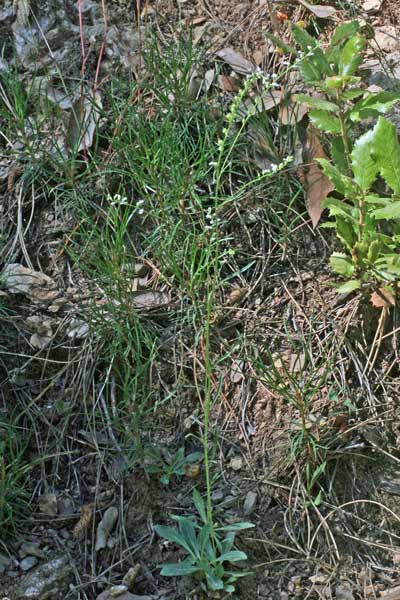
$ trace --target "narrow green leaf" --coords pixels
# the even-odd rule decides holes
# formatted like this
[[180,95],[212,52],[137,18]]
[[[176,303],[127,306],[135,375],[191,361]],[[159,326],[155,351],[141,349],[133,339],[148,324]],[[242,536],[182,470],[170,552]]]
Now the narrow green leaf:
[[161,570],[160,574],[165,577],[176,576],[185,576],[193,574],[199,571],[198,567],[194,566],[190,558],[189,560],[181,561],[181,563],[172,563],[164,565]]
[[383,91],[375,94],[370,94],[366,97],[358,101],[348,113],[349,118],[353,121],[357,121],[365,118],[377,116],[379,113],[383,114],[389,111],[394,104],[400,100],[399,94]]
[[373,153],[372,148],[374,144],[375,129],[364,133],[355,143],[351,156],[352,165],[355,179],[358,184],[363,190],[367,190],[372,185],[378,174],[379,170],[379,166]]
[[220,528],[217,528],[221,531],[228,532],[232,532],[239,531],[251,528],[255,527],[254,526],[254,524],[249,522],[240,522],[230,525],[224,526]]
[[294,98],[298,102],[300,102],[312,108],[315,108],[331,112],[337,112],[340,108],[335,104],[323,99],[314,97],[304,94],[296,94]]
[[388,203],[385,207],[377,209],[372,212],[372,216],[377,219],[400,219],[400,201]]
[[347,41],[342,51],[339,63],[339,73],[342,75],[351,75],[356,72],[363,59],[363,51],[366,45],[366,40],[359,35],[355,35]]
[[237,562],[243,560],[247,560],[247,556],[244,552],[236,550],[233,550],[226,552],[218,557],[218,562],[232,562],[230,563]]
[[193,494],[193,501],[196,508],[201,518],[204,523],[207,523],[206,505],[198,490],[194,487]]
[[341,173],[337,167],[336,167],[326,159],[318,159],[317,161],[320,165],[324,173],[330,180],[333,184],[338,192],[347,198],[354,200],[357,196],[359,192],[359,189],[352,179]]
[[319,129],[327,133],[332,133],[336,134],[341,132],[339,119],[331,114],[323,110],[313,110],[309,112],[309,117],[313,125]]
[[179,524],[180,530],[182,535],[189,546],[193,556],[199,556],[199,547],[197,543],[196,531],[192,519],[184,517],[180,519]]

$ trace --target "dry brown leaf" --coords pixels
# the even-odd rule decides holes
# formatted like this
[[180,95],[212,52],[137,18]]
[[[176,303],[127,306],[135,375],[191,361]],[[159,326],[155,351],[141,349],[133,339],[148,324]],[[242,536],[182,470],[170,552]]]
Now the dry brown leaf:
[[380,598],[381,598],[385,600],[400,600],[400,586],[395,586],[397,587],[384,591],[383,590],[380,594]]
[[231,76],[220,75],[218,79],[218,82],[219,86],[223,91],[228,92],[237,92],[240,88],[240,83],[239,79],[236,78]]
[[146,291],[137,292],[134,296],[133,301],[134,305],[138,308],[153,308],[157,306],[165,305],[169,303],[169,297],[167,293],[154,290],[148,290]]
[[304,104],[296,102],[291,100],[286,104],[281,106],[279,113],[279,119],[283,125],[294,125],[301,121],[304,116],[308,113],[308,107]]
[[314,229],[319,222],[323,209],[322,203],[326,197],[334,188],[331,182],[323,173],[316,161],[319,158],[327,158],[325,153],[314,129],[309,126],[307,130],[306,142],[303,151],[303,159],[304,161],[303,174],[306,190],[307,202],[307,210],[312,222]]
[[41,272],[30,269],[18,263],[11,263],[4,268],[3,275],[4,284],[10,294],[23,294],[34,300],[48,301],[53,300],[60,295],[56,288],[56,284],[53,279]]
[[335,8],[331,6],[315,5],[309,3],[304,0],[297,0],[300,4],[309,10],[316,16],[323,19],[331,17],[337,12]]
[[258,69],[255,65],[233,49],[233,48],[228,47],[220,50],[216,53],[216,56],[228,64],[233,70],[239,74],[244,75],[248,75],[252,73]]
[[379,290],[372,293],[370,297],[370,300],[373,306],[379,308],[388,308],[395,305],[396,303],[395,299],[392,293],[387,289],[379,288]]

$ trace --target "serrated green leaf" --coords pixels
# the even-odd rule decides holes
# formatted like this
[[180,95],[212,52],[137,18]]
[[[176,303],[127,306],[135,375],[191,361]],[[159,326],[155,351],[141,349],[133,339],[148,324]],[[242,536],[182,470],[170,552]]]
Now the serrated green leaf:
[[345,156],[345,151],[343,141],[341,137],[337,137],[331,141],[330,147],[331,155],[336,167],[345,175],[348,171],[348,167]]
[[400,194],[400,145],[398,139],[395,125],[383,117],[379,117],[378,121],[374,129],[372,150],[381,175],[396,194]]
[[352,165],[355,179],[358,184],[363,190],[367,190],[375,180],[379,171],[379,167],[375,155],[372,150],[374,145],[375,129],[364,133],[355,143],[351,156]]
[[349,118],[353,121],[357,121],[365,118],[377,116],[379,114],[383,114],[389,111],[394,104],[400,100],[399,94],[383,91],[375,94],[370,94],[365,98],[358,101],[348,113]]
[[379,240],[373,240],[370,245],[368,251],[367,256],[367,260],[372,263],[376,261],[382,248]]
[[350,277],[354,274],[355,268],[351,261],[351,259],[346,255],[342,253],[333,253],[330,258],[330,263],[333,270],[337,273],[346,277]]
[[313,110],[309,112],[309,117],[313,125],[319,129],[327,133],[340,133],[341,129],[339,119],[328,112],[321,110]]
[[332,36],[330,43],[331,47],[336,45],[343,41],[352,37],[358,33],[360,27],[358,21],[349,21],[351,22],[344,23],[338,26],[335,30]]
[[298,102],[300,102],[312,108],[315,108],[331,112],[337,112],[339,108],[336,104],[320,98],[316,98],[305,94],[296,94],[294,98]]
[[338,192],[347,198],[354,200],[358,196],[359,190],[357,186],[352,179],[341,173],[340,170],[327,160],[325,159],[318,159],[317,161],[320,165],[324,173],[330,180],[333,184]]
[[309,50],[314,48],[318,46],[317,40],[313,37],[304,29],[294,24],[292,26],[292,33],[295,40],[305,54],[310,51]]
[[311,62],[308,59],[304,58],[296,62],[299,69],[301,76],[305,83],[309,84],[313,84],[318,82],[322,79],[323,75],[319,69]]
[[341,55],[339,63],[339,73],[342,75],[351,75],[356,72],[363,60],[363,51],[366,45],[366,40],[359,35],[355,35],[348,40],[344,46]]
[[352,224],[346,219],[342,218],[338,216],[336,219],[337,226],[336,231],[337,236],[345,247],[351,252],[352,249],[357,240],[357,235],[355,230]]
[[341,216],[350,222],[356,220],[352,213],[352,207],[343,201],[333,197],[329,197],[324,200],[323,205],[324,208],[328,208],[330,216]]
[[360,288],[361,284],[361,280],[351,280],[349,281],[344,283],[336,287],[337,292],[341,294],[349,294],[354,291]]
[[395,201],[397,202],[392,202],[383,207],[375,210],[371,213],[374,218],[379,219],[400,219],[400,201]]
[[272,41],[274,45],[281,49],[287,54],[291,54],[295,56],[297,56],[298,52],[292,47],[281,40],[281,39],[274,35],[268,32],[263,33],[267,38],[268,39]]

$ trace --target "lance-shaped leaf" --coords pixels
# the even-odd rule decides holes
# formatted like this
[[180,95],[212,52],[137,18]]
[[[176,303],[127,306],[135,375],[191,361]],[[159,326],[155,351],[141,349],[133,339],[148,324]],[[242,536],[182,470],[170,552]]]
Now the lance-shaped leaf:
[[347,198],[351,199],[355,199],[358,193],[359,193],[359,189],[352,179],[341,173],[340,170],[327,160],[323,158],[319,158],[317,162],[320,164],[324,173],[331,181],[334,185],[337,191],[341,194]]
[[379,117],[378,121],[374,129],[372,151],[380,172],[386,182],[396,194],[400,194],[400,146],[397,135],[395,125],[383,117]]
[[342,75],[351,75],[356,72],[363,60],[363,51],[366,45],[366,40],[359,35],[355,35],[346,42],[341,54],[339,64],[339,73]]
[[388,203],[385,207],[377,209],[372,212],[372,216],[378,219],[400,219],[400,201],[395,201],[397,202],[392,202]]
[[304,94],[296,94],[294,99],[298,102],[303,103],[312,108],[323,110],[331,112],[337,112],[340,108],[332,102],[325,100],[321,98],[318,98]]
[[379,170],[379,166],[376,159],[376,156],[373,152],[375,129],[367,132],[358,139],[355,144],[351,156],[351,160],[355,179],[358,184],[363,190],[367,190],[372,185],[378,174]]

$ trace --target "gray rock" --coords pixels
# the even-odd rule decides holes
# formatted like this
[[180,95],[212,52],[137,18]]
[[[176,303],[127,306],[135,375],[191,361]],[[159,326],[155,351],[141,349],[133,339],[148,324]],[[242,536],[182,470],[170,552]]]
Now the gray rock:
[[44,553],[40,548],[40,546],[39,542],[27,542],[22,544],[19,550],[19,555],[22,559],[23,558],[27,556],[31,556],[39,558],[45,558],[45,554]]
[[22,560],[19,565],[20,569],[23,571],[28,571],[30,570],[37,565],[38,561],[38,559],[34,556],[28,556]]
[[0,575],[4,573],[7,568],[11,567],[13,561],[12,560],[12,559],[7,556],[3,554],[0,554]]
[[113,599],[120,600],[155,600],[159,596],[139,595],[133,594],[128,591],[122,591],[119,595],[115,596],[115,589],[119,587],[123,588],[124,586],[115,586],[101,593],[95,600],[115,600]]
[[246,496],[244,503],[243,510],[243,514],[246,516],[250,515],[253,511],[257,502],[257,494],[253,491],[249,491]]
[[12,591],[12,596],[13,600],[53,600],[57,599],[62,591],[65,590],[69,578],[72,573],[72,567],[67,556],[61,556],[35,568],[23,578],[19,584]]

